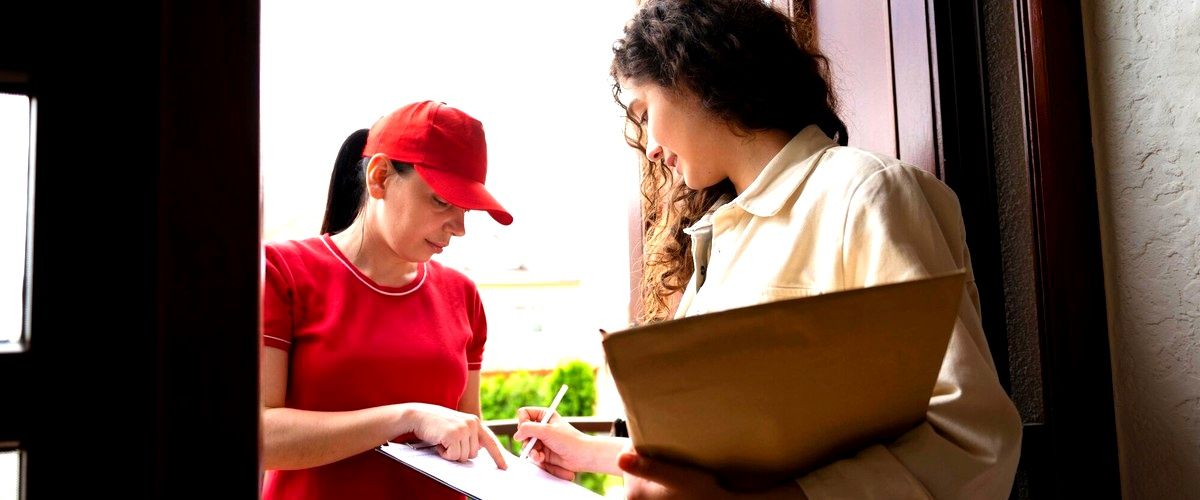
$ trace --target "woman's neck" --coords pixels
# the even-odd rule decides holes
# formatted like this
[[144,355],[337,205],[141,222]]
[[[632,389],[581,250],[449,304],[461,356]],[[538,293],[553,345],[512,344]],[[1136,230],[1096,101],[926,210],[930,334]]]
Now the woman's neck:
[[351,263],[361,272],[379,285],[393,287],[404,286],[417,277],[418,263],[403,260],[395,253],[363,217],[360,217],[344,230],[330,237]]
[[767,130],[752,133],[746,137],[738,138],[732,147],[733,151],[728,177],[734,186],[736,193],[740,194],[751,185],[769,162],[785,147],[792,137],[782,130]]

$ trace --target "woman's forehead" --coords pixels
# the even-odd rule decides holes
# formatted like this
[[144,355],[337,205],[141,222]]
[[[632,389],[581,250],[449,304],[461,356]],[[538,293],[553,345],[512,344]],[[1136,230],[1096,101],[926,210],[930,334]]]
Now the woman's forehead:
[[620,88],[619,98],[626,107],[630,107],[636,104],[644,104],[648,93],[651,89],[649,84],[626,79],[619,80]]
[[685,87],[664,87],[652,82],[627,82],[621,86],[620,101],[628,108],[648,105],[652,102],[661,104],[684,105],[691,105],[699,102],[699,95]]

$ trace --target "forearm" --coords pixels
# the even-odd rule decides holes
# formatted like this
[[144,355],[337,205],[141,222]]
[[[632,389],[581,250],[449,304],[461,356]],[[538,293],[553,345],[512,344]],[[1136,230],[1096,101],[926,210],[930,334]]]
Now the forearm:
[[302,469],[328,464],[371,449],[411,430],[408,408],[404,405],[390,405],[344,412],[317,412],[282,407],[263,409],[263,461],[265,469]]
[[589,456],[593,460],[581,471],[604,473],[614,475],[622,475],[623,471],[618,467],[617,459],[620,454],[627,449],[631,449],[631,444],[628,438],[604,436],[587,436],[586,441],[591,452]]

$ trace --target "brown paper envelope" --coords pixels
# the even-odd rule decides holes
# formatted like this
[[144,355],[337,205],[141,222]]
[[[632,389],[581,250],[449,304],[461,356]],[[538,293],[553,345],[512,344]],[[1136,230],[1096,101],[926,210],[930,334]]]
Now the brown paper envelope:
[[793,477],[874,442],[888,442],[922,421],[956,320],[963,289],[964,271],[938,277],[775,302],[658,323],[608,334],[602,342],[617,388],[625,405],[630,436],[640,455],[703,467],[734,483],[741,479],[752,482]]

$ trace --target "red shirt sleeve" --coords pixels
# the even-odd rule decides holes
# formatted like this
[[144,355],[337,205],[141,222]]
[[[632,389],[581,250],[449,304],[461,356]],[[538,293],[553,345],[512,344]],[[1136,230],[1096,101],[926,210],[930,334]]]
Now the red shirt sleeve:
[[294,285],[285,260],[276,249],[268,246],[265,250],[265,271],[262,304],[262,337],[264,345],[289,351],[291,346],[294,322],[293,315]]
[[487,324],[486,317],[478,290],[472,286],[473,300],[468,303],[470,324],[472,329],[472,337],[467,347],[467,357],[468,371],[481,370],[484,348],[487,337]]

